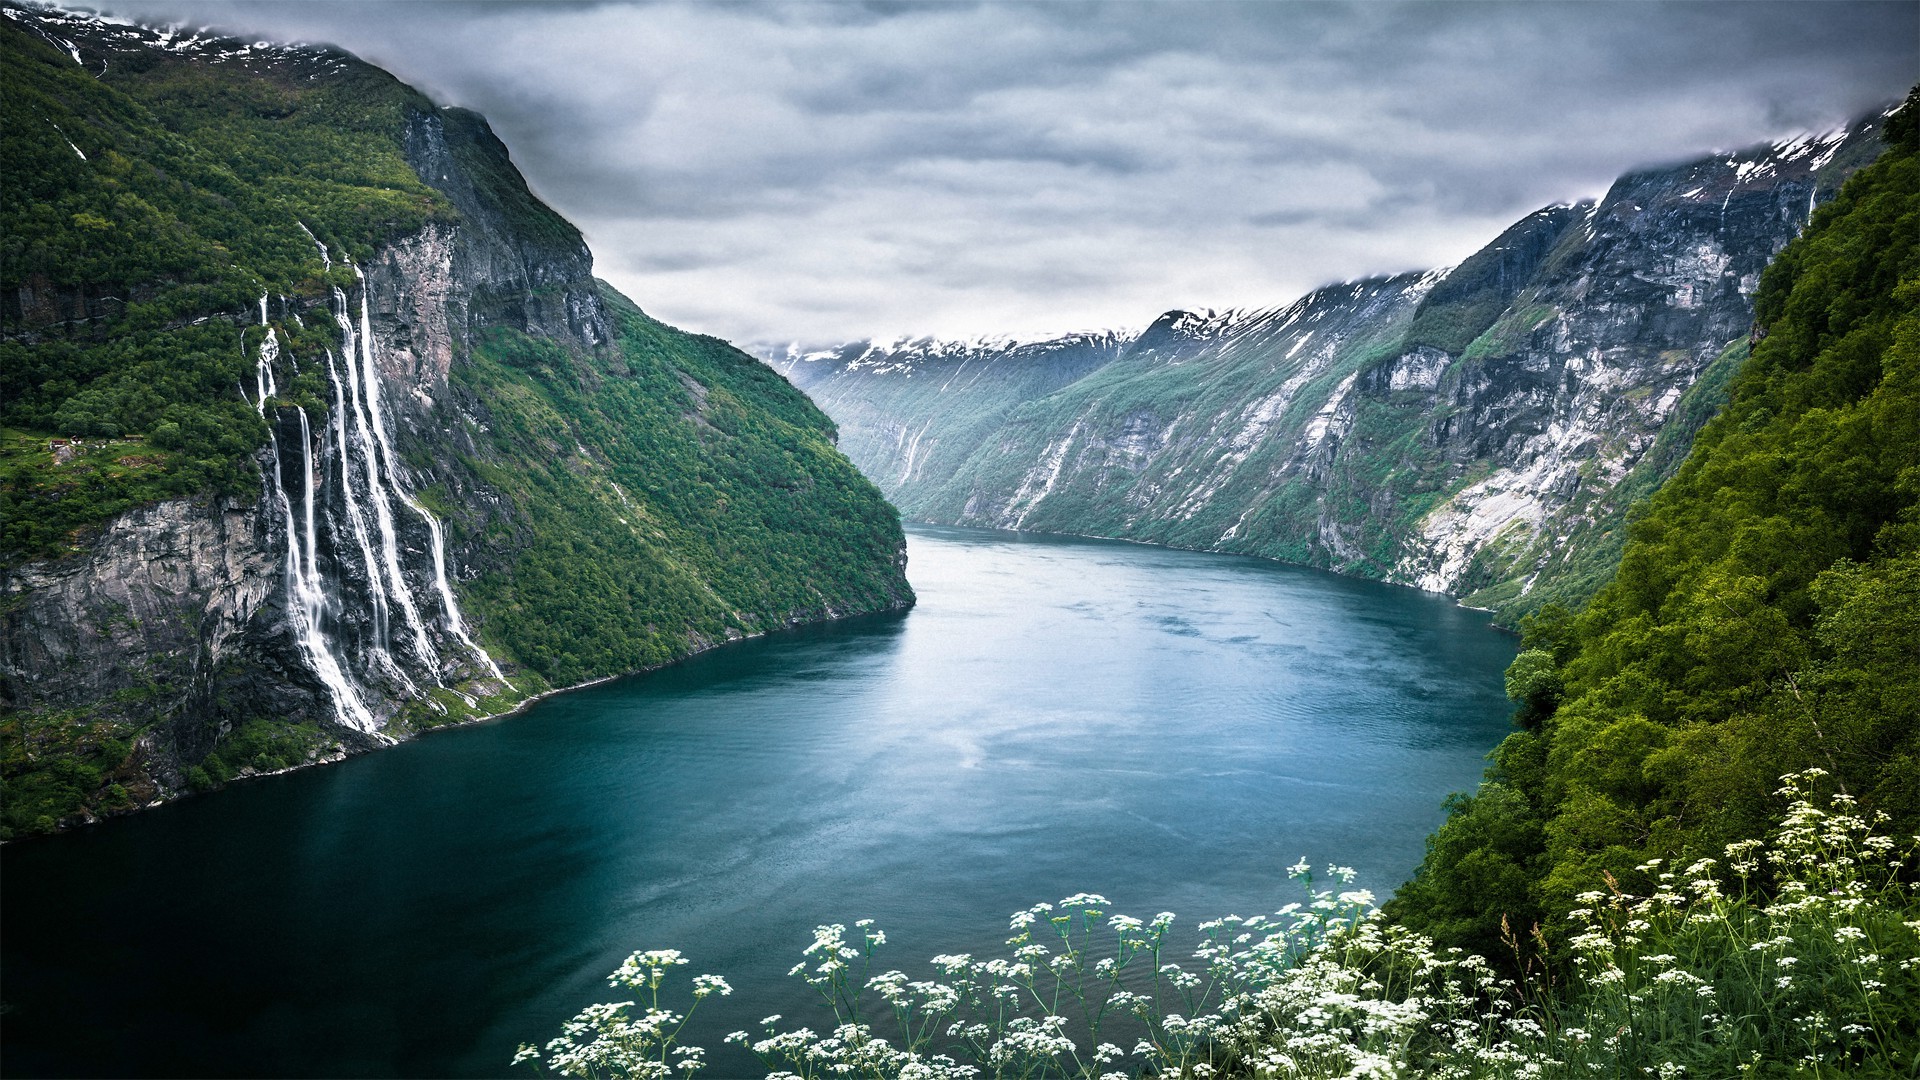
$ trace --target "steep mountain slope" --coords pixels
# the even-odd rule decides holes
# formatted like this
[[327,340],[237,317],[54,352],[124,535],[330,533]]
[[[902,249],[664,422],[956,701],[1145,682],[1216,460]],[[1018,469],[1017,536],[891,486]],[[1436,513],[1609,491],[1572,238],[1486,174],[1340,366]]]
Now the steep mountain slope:
[[481,118],[432,103],[386,74],[335,50],[200,39],[51,10],[1,7],[0,360],[0,759],[8,831],[40,831],[227,779],[369,748],[451,720],[501,711],[536,691],[662,663],[713,643],[806,620],[910,604],[898,517],[834,448],[834,425],[774,372],[724,343],[666,328],[595,279],[579,232],[534,198]]
[[1073,335],[1043,342],[988,341],[954,342],[922,339],[901,343],[857,343],[814,351],[795,345],[763,351],[775,368],[795,380],[824,374],[839,381],[838,407],[864,421],[841,430],[841,449],[858,462],[887,462],[898,468],[869,474],[896,498],[930,477],[950,477],[964,466],[968,454],[1005,425],[1008,413],[1023,403],[1050,394],[1117,358],[1128,336],[1116,333]]
[[1673,470],[1745,352],[1753,292],[1762,268],[1850,172],[1879,152],[1877,116],[1838,131],[1623,176],[1600,201],[1546,208],[1522,220],[1456,269],[1328,286],[1279,311],[1164,314],[1146,333],[1121,342],[1113,359],[1062,387],[1027,394],[1020,370],[1044,345],[975,359],[980,382],[936,379],[924,345],[903,354],[863,345],[787,356],[780,366],[841,424],[848,453],[912,519],[1100,535],[1273,557],[1440,590],[1512,614],[1548,600],[1586,596],[1618,555],[1626,509]]
[[1507,676],[1524,728],[1502,744],[1489,780],[1431,840],[1425,866],[1390,909],[1400,919],[1452,942],[1498,947],[1502,917],[1519,926],[1569,910],[1577,894],[1608,874],[1631,894],[1652,891],[1646,862],[1721,855],[1724,844],[1765,835],[1778,809],[1773,795],[1781,775],[1819,769],[1821,790],[1849,796],[1882,836],[1913,836],[1920,824],[1920,408],[1920,90],[1887,123],[1888,153],[1856,176],[1767,271],[1755,299],[1758,330],[1751,357],[1730,385],[1728,405],[1700,433],[1689,457],[1638,516],[1617,573],[1577,617],[1552,609],[1528,621],[1524,650]]

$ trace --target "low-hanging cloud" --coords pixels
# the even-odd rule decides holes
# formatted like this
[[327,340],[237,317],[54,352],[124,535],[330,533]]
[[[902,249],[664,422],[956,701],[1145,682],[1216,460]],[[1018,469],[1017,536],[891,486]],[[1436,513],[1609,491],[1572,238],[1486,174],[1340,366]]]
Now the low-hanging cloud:
[[1359,3],[714,4],[310,3],[118,0],[115,11],[142,19],[210,24],[252,36],[337,43],[444,100],[485,113],[536,190],[586,231],[600,272],[659,318],[740,341],[831,341],[871,335],[1035,333],[1142,323],[1166,307],[1276,305],[1328,280],[1453,263],[1537,205],[1598,194],[1624,169],[1840,123],[1903,92],[1920,71],[1920,8],[1910,3]]

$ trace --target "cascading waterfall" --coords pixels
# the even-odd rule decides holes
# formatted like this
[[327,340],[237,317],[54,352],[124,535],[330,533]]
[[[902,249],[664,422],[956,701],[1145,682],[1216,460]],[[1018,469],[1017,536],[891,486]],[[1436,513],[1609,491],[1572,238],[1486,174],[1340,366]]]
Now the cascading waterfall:
[[[371,530],[357,492],[353,470],[353,440],[349,437],[344,382],[336,366],[333,351],[326,351],[329,379],[333,389],[334,442],[341,455],[341,486],[347,528],[360,552],[373,608],[373,639],[368,648],[370,661],[397,677],[410,692],[418,690],[413,681],[391,655],[390,610],[387,579],[375,554]],[[353,344],[351,327],[347,322],[347,306],[344,294],[336,287],[333,291],[332,314],[346,336],[346,346],[351,351]],[[316,246],[325,270],[332,269],[329,249],[302,223],[298,223],[301,229]],[[371,470],[370,458],[363,454],[366,467]],[[377,475],[369,483],[370,492],[377,483]]]
[[[268,399],[277,394],[277,387],[271,365],[279,356],[278,339],[269,327],[256,357],[256,411],[263,417]],[[260,324],[267,327],[267,296],[263,293],[259,301]]]
[[431,536],[436,589],[442,597],[443,608],[450,630],[495,679],[505,682],[505,676],[487,652],[472,639],[467,631],[448,579],[444,554],[444,538],[441,524],[431,513],[403,494],[410,506],[420,513],[428,526]]
[[[309,423],[304,409],[297,409],[301,421],[304,488],[304,530],[298,543],[295,539],[295,520],[290,500],[281,483],[275,483],[275,493],[288,527],[287,577],[289,592],[293,598],[296,636],[309,664],[331,693],[339,723],[376,735],[377,723],[346,675],[345,666],[335,654],[320,629],[327,597],[317,564],[317,534],[314,509],[316,499]],[[275,458],[276,482],[280,465],[277,435],[271,437]]]
[[[317,499],[309,421],[304,409],[297,408],[301,426],[301,458],[303,466],[303,515],[298,519],[282,478],[283,462],[275,424],[268,426],[273,463],[268,482],[286,528],[288,541],[284,570],[296,642],[308,665],[328,690],[339,724],[377,735],[378,723],[367,708],[321,629],[327,595],[318,570],[318,548],[315,506]],[[268,327],[257,357],[256,382],[260,394],[255,406],[263,417],[270,397],[277,393],[271,368],[280,353],[276,331]],[[266,303],[264,295],[261,301],[262,324],[266,325]]]
[[363,273],[355,265],[352,270],[360,284],[360,353],[363,381],[367,389],[366,398],[374,437],[382,456],[396,496],[424,520],[431,537],[431,554],[435,571],[435,582],[449,630],[488,671],[495,678],[504,681],[504,675],[484,649],[480,648],[468,633],[447,576],[444,552],[444,535],[440,521],[402,486],[395,454],[387,438],[385,420],[382,409],[379,373],[374,362],[367,287]]
[[[342,335],[343,356],[327,351],[327,374],[333,390],[333,427],[320,432],[319,460],[322,478],[329,474],[337,446],[341,517],[321,503],[313,428],[305,408],[289,406],[299,417],[303,486],[297,494],[285,475],[277,422],[268,427],[273,461],[270,494],[285,523],[289,542],[284,565],[292,629],[303,658],[328,690],[339,723],[386,739],[327,630],[327,615],[340,607],[320,571],[319,531],[324,521],[338,543],[350,534],[365,572],[373,632],[364,657],[366,667],[388,673],[415,695],[419,688],[392,653],[390,627],[395,608],[409,635],[413,660],[427,667],[439,686],[441,659],[401,562],[401,545],[393,504],[396,499],[421,518],[429,535],[435,587],[448,631],[492,677],[505,683],[504,674],[468,632],[448,579],[443,524],[408,491],[387,431],[380,372],[375,364],[365,276],[354,266],[361,293],[357,321],[342,288],[332,288],[331,312]],[[277,333],[269,324],[268,296],[261,295],[258,315],[266,333],[257,353],[253,404],[262,416],[279,392],[274,369],[284,356]],[[302,224],[328,270],[333,265],[327,248]]]
[[323,263],[323,270],[331,270],[332,265],[329,250],[303,222],[296,222],[301,230],[316,247]]
[[[373,372],[369,350],[365,366],[372,378],[364,393],[357,358],[365,348],[355,333],[344,293],[336,287],[333,291],[336,320],[342,331],[354,441],[343,449],[343,472],[352,484],[352,445],[360,449],[367,486],[367,503],[372,506],[379,535],[380,552],[392,598],[413,635],[416,651],[438,680],[439,657],[430,640],[411,589],[402,572],[398,550],[397,533],[382,474],[374,432],[378,432],[380,445],[385,443],[384,431],[374,425],[379,424],[377,372]],[[362,318],[365,326],[364,281],[362,277]],[[375,412],[370,423],[366,406],[370,402]]]
[[333,354],[330,348],[327,353],[329,375],[334,391],[335,444],[342,449],[342,490],[348,527],[361,553],[374,611],[374,641],[372,647],[389,665],[389,608],[385,584],[374,552],[366,517],[360,506],[350,472],[351,460],[347,450],[351,444],[348,437],[343,382],[337,371]]

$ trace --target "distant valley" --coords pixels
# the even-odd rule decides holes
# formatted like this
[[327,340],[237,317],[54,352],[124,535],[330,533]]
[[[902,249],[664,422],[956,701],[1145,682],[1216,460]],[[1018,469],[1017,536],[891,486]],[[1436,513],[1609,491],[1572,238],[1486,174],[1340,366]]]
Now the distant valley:
[[1601,200],[1547,207],[1522,219],[1457,267],[1328,285],[1280,309],[1166,312],[1140,332],[1097,332],[1035,342],[914,340],[760,349],[840,425],[840,446],[911,520],[1102,536],[1270,557],[1444,592],[1511,618],[1548,601],[1578,603],[1610,575],[1624,541],[1627,512],[1676,469],[1747,352],[1759,272],[1845,179],[1881,151],[1878,114],[1838,130],[1622,175]]

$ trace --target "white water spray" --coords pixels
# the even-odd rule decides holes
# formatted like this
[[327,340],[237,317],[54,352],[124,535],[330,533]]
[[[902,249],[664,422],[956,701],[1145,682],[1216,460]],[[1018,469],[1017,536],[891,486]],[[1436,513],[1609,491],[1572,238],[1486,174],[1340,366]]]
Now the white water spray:
[[[367,502],[372,506],[380,542],[380,550],[391,595],[412,635],[419,655],[434,672],[438,684],[439,658],[427,633],[412,592],[401,570],[396,529],[386,490],[378,450],[386,442],[380,423],[378,376],[371,362],[370,348],[357,336],[342,292],[335,287],[336,319],[344,336],[345,363],[355,440],[363,459],[368,488]],[[362,328],[366,326],[364,287],[362,283]],[[363,367],[371,377],[363,392],[361,373]],[[343,448],[343,454],[350,464],[352,455]],[[364,354],[364,362],[355,363]]]
[[374,552],[366,517],[359,504],[352,480],[350,446],[347,430],[347,411],[344,399],[343,383],[336,369],[332,350],[327,350],[328,368],[334,391],[334,416],[336,443],[340,448],[343,498],[349,528],[361,553],[374,609],[375,648],[384,656],[389,647],[389,608],[385,585]]
[[495,678],[504,681],[504,676],[490,656],[469,636],[447,576],[444,552],[444,534],[439,520],[403,487],[396,457],[386,434],[386,423],[382,408],[379,372],[374,362],[367,287],[362,272],[356,266],[352,268],[361,285],[359,338],[362,374],[373,435],[381,453],[396,497],[423,519],[429,529],[436,587],[450,631]]
[[[279,347],[277,337],[269,327],[256,358],[256,411],[263,416],[269,398],[277,395],[277,387],[271,366],[279,357]],[[260,325],[267,327],[267,296],[263,293],[259,301]]]
[[323,242],[319,241],[312,231],[302,222],[297,222],[300,229],[316,247],[323,263],[323,270],[331,270],[332,263],[329,250]]
[[[304,515],[298,519],[282,480],[282,457],[274,424],[268,428],[273,462],[269,482],[287,532],[287,551],[284,570],[295,640],[308,665],[327,689],[339,724],[377,735],[378,723],[367,708],[320,629],[326,597],[318,569],[315,510],[316,494],[309,423],[304,409],[299,409],[302,437],[301,451],[304,477]],[[267,398],[275,393],[271,365],[279,354],[277,335],[269,325],[257,358],[257,380],[260,396],[256,406],[263,417]],[[266,322],[265,298],[261,302],[262,324]]]
[[[325,626],[339,606],[319,568],[319,532],[323,522],[334,531],[336,550],[350,533],[368,584],[373,634],[362,660],[369,669],[386,671],[416,696],[419,688],[391,652],[390,625],[395,608],[410,635],[417,660],[427,666],[439,686],[441,660],[403,566],[393,503],[397,500],[422,519],[429,535],[435,587],[445,615],[445,628],[491,676],[504,682],[504,674],[468,632],[449,582],[443,525],[409,490],[387,430],[381,376],[374,359],[366,276],[353,267],[361,291],[357,321],[343,289],[332,288],[332,315],[342,335],[343,356],[327,351],[327,372],[333,388],[333,424],[315,451],[315,433],[305,408],[293,407],[300,422],[303,484],[298,493],[285,478],[277,421],[268,428],[273,462],[270,493],[285,525],[289,541],[284,566],[291,628],[304,660],[330,694],[338,723],[385,739]],[[260,323],[267,330],[257,352],[253,405],[264,418],[268,403],[280,394],[274,370],[284,354],[276,332],[269,324],[269,297],[263,293],[258,304]],[[320,506],[320,484],[330,473],[336,446],[344,521]],[[328,270],[333,264],[327,248],[302,224]]]

